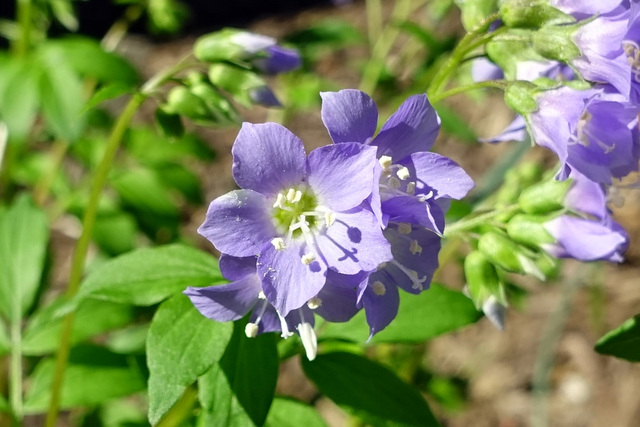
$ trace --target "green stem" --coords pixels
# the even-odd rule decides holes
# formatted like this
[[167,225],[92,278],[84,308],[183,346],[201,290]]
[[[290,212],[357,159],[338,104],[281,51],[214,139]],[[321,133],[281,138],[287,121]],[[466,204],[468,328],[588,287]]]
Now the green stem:
[[19,24],[20,31],[20,35],[13,45],[12,48],[14,52],[17,56],[25,56],[28,51],[31,41],[32,11],[32,5],[31,0],[17,0],[17,20]]
[[[108,140],[106,149],[102,159],[95,173],[88,203],[83,217],[82,232],[75,249],[72,261],[70,277],[66,293],[67,298],[72,298],[77,292],[83,275],[85,262],[93,231],[103,190],[107,180],[110,169],[124,135],[135,113],[145,100],[159,87],[180,71],[193,65],[189,62],[192,56],[188,55],[171,68],[158,74],[150,79],[131,99],[115,123]],[[60,342],[56,358],[52,383],[50,404],[46,419],[46,427],[54,427],[57,421],[63,381],[70,350],[73,327],[75,317],[73,312],[65,316],[62,326]]]
[[366,0],[366,4],[368,39],[372,55],[375,44],[380,37],[382,32],[383,23],[382,12],[382,7],[381,0]]
[[18,300],[18,305],[13,307],[17,313],[12,316],[11,327],[11,345],[10,368],[10,402],[14,419],[17,425],[21,423],[23,414],[22,413],[23,408],[22,399],[22,344],[20,310],[20,305]]
[[434,104],[448,97],[462,93],[474,90],[485,88],[494,88],[505,89],[508,83],[503,80],[490,80],[486,81],[483,81],[463,86],[459,86],[443,92],[438,93],[434,95],[430,98],[430,102]]
[[430,97],[435,96],[444,89],[453,72],[462,61],[467,54],[478,47],[486,43],[498,33],[498,31],[488,34],[484,34],[491,24],[499,18],[498,14],[492,14],[487,17],[473,30],[466,34],[454,50],[445,65],[441,68],[433,79],[427,91]]
[[194,407],[198,400],[198,393],[196,387],[191,386],[186,388],[186,389],[182,396],[165,416],[160,421],[155,427],[175,427],[184,425],[187,419],[192,415]]
[[446,227],[444,235],[446,237],[451,237],[455,235],[472,229],[499,215],[511,213],[515,212],[520,209],[518,205],[512,205],[504,208],[493,210],[489,212],[458,221]]
[[391,16],[392,25],[388,23],[375,43],[369,62],[366,65],[359,89],[370,94],[374,91],[376,87],[385,64],[385,59],[394,43],[400,32],[400,28],[392,24],[396,22],[400,22],[406,20],[412,9],[411,4],[413,0],[397,0]]

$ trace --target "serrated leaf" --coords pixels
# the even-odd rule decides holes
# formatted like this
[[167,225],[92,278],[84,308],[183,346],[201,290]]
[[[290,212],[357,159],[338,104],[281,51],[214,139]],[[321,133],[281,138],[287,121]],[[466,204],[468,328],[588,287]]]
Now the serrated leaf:
[[29,196],[21,195],[9,209],[0,210],[0,312],[10,319],[20,319],[33,303],[41,279],[48,239],[48,221],[46,215],[34,205]]
[[233,326],[229,323],[221,323],[213,321],[201,315],[185,295],[179,294],[163,303],[156,312],[147,335],[147,363],[150,371],[149,386],[149,421],[153,425],[167,412],[180,397],[185,389],[220,360],[231,337]]
[[[106,301],[88,299],[81,302],[76,311],[73,331],[71,341],[75,344],[94,336],[126,325],[133,320],[133,314],[132,307]],[[63,300],[59,300],[34,314],[29,320],[24,332],[22,347],[23,355],[42,355],[53,352],[58,348],[59,344],[62,317],[55,314]]]
[[306,375],[318,388],[322,393],[346,410],[359,416],[366,422],[374,426],[400,425],[407,426],[439,426],[423,397],[414,389],[386,368],[364,357],[350,353],[336,352],[318,355],[312,363],[303,358],[302,365]]
[[39,86],[41,98],[42,110],[47,123],[57,137],[73,142],[79,138],[84,127],[85,118],[82,114],[84,102],[82,83],[79,77],[66,62],[64,56],[54,49],[47,49],[43,47],[39,58],[42,63],[43,69]]
[[188,286],[206,286],[225,282],[219,271],[216,259],[211,255],[190,247],[176,244],[163,246],[156,248],[143,248],[120,256],[108,261],[91,272],[82,284],[78,294],[79,299],[89,297],[122,303],[145,306],[155,304],[183,290]]
[[[459,292],[437,284],[431,284],[430,289],[417,295],[401,292],[398,314],[391,324],[373,337],[372,342],[421,342],[439,335],[462,327],[478,320],[482,316],[475,308],[471,300]],[[320,334],[320,339],[334,338],[351,340],[357,342],[365,342],[369,334],[364,312],[360,312],[348,322],[342,323],[328,323],[325,328]]]
[[[64,409],[80,406],[92,406],[117,397],[126,396],[145,389],[145,381],[139,365],[130,357],[113,353],[103,348],[94,346],[80,346],[72,349],[63,383],[60,406]],[[46,358],[39,363],[30,379],[30,385],[25,398],[24,411],[29,414],[42,412],[46,410],[50,399],[51,383],[55,362],[54,358]]]
[[326,427],[327,425],[315,409],[311,406],[302,402],[293,399],[280,397],[276,397],[273,401],[264,427],[297,427],[301,426],[310,427]]
[[598,353],[610,355],[633,362],[640,362],[640,313],[624,322],[621,326],[605,334],[596,344],[595,349]]
[[220,362],[198,380],[200,401],[208,414],[207,425],[244,426],[263,426],[274,396],[278,372],[278,359],[275,335],[271,333],[262,334],[255,338],[246,338],[244,331],[247,318],[234,323],[233,336]]

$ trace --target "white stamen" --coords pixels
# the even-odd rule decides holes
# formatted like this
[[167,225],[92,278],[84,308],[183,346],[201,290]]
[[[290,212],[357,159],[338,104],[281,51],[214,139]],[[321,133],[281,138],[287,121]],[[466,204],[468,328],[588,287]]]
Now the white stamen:
[[283,208],[284,197],[282,193],[278,193],[275,203],[273,205],[274,208]]
[[286,247],[285,243],[283,239],[279,237],[277,237],[273,239],[272,238],[271,243],[277,251],[281,251],[285,249]]
[[391,166],[392,162],[392,158],[389,156],[384,155],[380,157],[379,162],[383,169],[387,169]]
[[412,230],[412,228],[411,224],[407,223],[399,223],[398,225],[398,229],[399,233],[404,234],[410,234]]
[[294,199],[296,194],[296,190],[292,188],[290,188],[287,193],[286,197],[287,201],[292,202],[293,202]]
[[266,300],[266,296],[263,291],[260,291],[258,295],[258,298],[262,300]]
[[397,171],[397,175],[401,180],[405,180],[410,177],[410,174],[409,169],[403,166]]
[[307,303],[308,308],[312,309],[310,310],[314,310],[316,309],[322,305],[322,299],[321,299],[317,297],[312,297]]
[[390,177],[388,181],[388,184],[392,189],[396,189],[400,188],[401,184],[401,182],[395,177]]
[[333,212],[326,212],[324,216],[325,220],[326,226],[329,227],[335,223],[336,219],[336,214]]
[[420,195],[418,198],[419,201],[421,202],[425,202],[433,197],[433,191],[428,191],[430,192],[424,195]]
[[291,203],[297,203],[301,200],[302,196],[303,193],[299,190],[297,190],[292,200],[291,199]]
[[280,322],[281,328],[282,334],[281,332],[281,337],[286,339],[287,338],[293,335],[293,333],[289,331],[287,323],[285,318],[277,311],[276,311],[278,315]]
[[375,281],[372,286],[373,291],[376,295],[381,296],[385,295],[386,291],[386,287],[383,283],[379,281]]
[[413,283],[412,285],[412,289],[418,289],[422,291],[425,287],[421,284],[426,280],[426,276],[424,276],[421,280],[418,276],[418,274],[415,270],[410,270],[410,277]]
[[255,338],[258,334],[258,332],[259,328],[257,324],[253,323],[247,323],[245,327],[245,335],[249,338]]
[[418,254],[422,252],[422,248],[417,241],[418,240],[412,240],[412,241],[410,245],[410,250],[413,255],[414,255]]
[[412,195],[415,193],[416,183],[414,182],[410,182],[407,184],[406,193]]
[[312,326],[308,322],[304,322],[299,324],[297,328],[307,357],[309,361],[313,361],[315,359],[317,352],[317,338]]
[[316,258],[314,254],[310,253],[306,254],[304,254],[301,258],[302,263],[306,265],[310,265]]

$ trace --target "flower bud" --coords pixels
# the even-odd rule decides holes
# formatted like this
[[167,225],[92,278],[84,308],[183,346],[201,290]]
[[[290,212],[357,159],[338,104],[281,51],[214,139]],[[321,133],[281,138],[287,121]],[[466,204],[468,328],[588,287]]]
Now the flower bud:
[[172,88],[168,95],[167,100],[168,112],[174,112],[193,120],[205,120],[210,118],[210,112],[203,100],[194,94],[185,86],[178,86],[173,88]]
[[464,261],[464,271],[467,283],[467,288],[471,298],[477,308],[481,309],[483,304],[491,295],[495,295],[502,301],[504,301],[504,290],[494,266],[481,251],[473,251],[467,255]]
[[478,248],[487,258],[491,262],[507,271],[522,274],[526,274],[531,275],[541,280],[545,280],[544,274],[526,254],[520,246],[511,240],[504,234],[496,232],[487,232],[479,239]]
[[236,100],[247,107],[254,103],[258,103],[269,106],[280,105],[277,101],[273,102],[274,96],[269,97],[265,92],[266,84],[263,79],[253,72],[248,70],[226,64],[213,64],[209,70],[209,80],[216,86],[233,95]]
[[239,122],[239,116],[233,105],[208,82],[198,83],[191,87],[191,92],[205,102],[211,114],[212,118],[215,122],[223,124],[226,123],[230,124]]
[[521,81],[513,81],[515,82],[510,82],[505,90],[504,97],[506,104],[517,113],[525,116],[532,112],[536,111],[538,108],[538,104],[534,96],[539,92],[539,88],[533,83]]
[[548,180],[547,181],[534,185],[524,190],[518,199],[518,203],[523,211],[530,214],[545,214],[562,209],[564,205],[564,198],[571,184],[571,180],[560,181]]
[[544,223],[550,218],[538,216],[522,214],[517,214],[508,221],[506,231],[510,238],[516,242],[526,245],[535,249],[539,248],[540,245],[546,243],[554,243],[555,241],[551,235],[545,230]]
[[546,0],[507,0],[501,4],[499,11],[500,16],[504,24],[509,27],[532,28],[538,28],[545,25],[564,24],[575,22],[575,18],[553,7]]
[[573,40],[573,34],[577,28],[574,24],[569,26],[544,26],[534,33],[532,37],[532,41],[534,50],[545,58],[565,62],[571,61],[581,55],[580,50]]
[[194,55],[201,61],[209,62],[232,61],[232,62],[244,60],[258,52],[272,46],[276,43],[272,38],[229,28],[205,35],[196,40],[194,47]]

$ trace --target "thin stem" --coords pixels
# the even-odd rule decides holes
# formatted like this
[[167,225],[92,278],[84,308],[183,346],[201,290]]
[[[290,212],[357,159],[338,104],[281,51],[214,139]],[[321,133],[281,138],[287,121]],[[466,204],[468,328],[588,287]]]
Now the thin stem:
[[[187,55],[173,67],[154,76],[144,85],[141,91],[133,96],[115,123],[108,140],[106,149],[102,159],[95,173],[87,206],[83,217],[82,232],[76,246],[72,261],[70,277],[66,292],[67,298],[72,298],[77,292],[83,275],[86,258],[92,235],[103,190],[107,180],[110,169],[124,135],[135,113],[145,100],[160,86],[177,73],[190,66],[191,55]],[[46,421],[46,427],[54,427],[58,417],[62,385],[71,345],[71,336],[75,319],[73,311],[63,319],[60,342],[56,358],[51,393],[51,399]]]
[[20,32],[19,36],[12,46],[14,53],[18,56],[25,56],[31,43],[32,9],[32,5],[31,0],[17,0],[17,20],[19,24]]
[[375,89],[385,64],[385,59],[387,56],[400,32],[399,28],[392,24],[406,20],[412,9],[412,0],[398,0],[395,5],[391,18],[391,25],[387,24],[375,44],[369,61],[366,66],[360,85],[360,90],[371,94]]
[[479,24],[477,28],[466,34],[454,50],[445,65],[441,68],[432,81],[427,91],[430,97],[435,96],[444,89],[452,73],[468,53],[487,42],[496,35],[500,31],[495,31],[489,34],[485,34],[485,32],[493,22],[499,18],[498,14],[492,14],[487,17]]
[[443,92],[434,95],[430,98],[430,102],[434,104],[448,97],[462,93],[474,90],[485,88],[494,88],[505,89],[508,83],[503,80],[489,80],[487,81],[483,81],[463,86],[459,86]]
[[63,161],[69,147],[69,143],[63,140],[59,140],[54,143],[52,147],[52,152],[53,160],[49,170],[45,172],[44,176],[42,178],[37,184],[34,190],[34,201],[40,206],[44,205],[48,197],[52,185],[62,162]]
[[22,387],[22,337],[21,332],[20,305],[18,300],[18,304],[13,309],[17,312],[12,316],[11,327],[11,345],[10,368],[10,402],[14,419],[19,424],[23,418]]
[[186,389],[182,396],[165,416],[160,421],[155,427],[176,427],[184,424],[187,419],[192,415],[194,406],[198,400],[198,393],[196,387],[191,386],[186,388]]
[[380,37],[382,32],[383,22],[381,0],[366,0],[367,25],[368,29],[368,40],[372,55],[375,44]]
[[142,16],[143,8],[137,5],[132,5],[125,10],[124,16],[113,24],[102,39],[101,43],[104,49],[108,51],[114,51],[128,31],[130,25]]
[[519,209],[519,205],[512,205],[504,208],[493,210],[489,212],[472,217],[468,219],[463,219],[447,226],[444,233],[444,237],[451,237],[455,235],[472,229],[499,215],[511,213],[515,212]]

